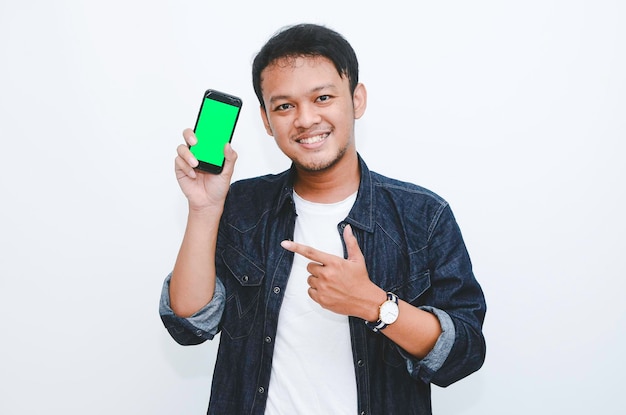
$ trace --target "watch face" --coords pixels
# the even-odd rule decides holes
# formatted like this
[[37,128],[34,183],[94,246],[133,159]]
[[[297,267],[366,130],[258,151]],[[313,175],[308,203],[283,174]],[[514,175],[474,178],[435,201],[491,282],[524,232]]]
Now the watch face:
[[391,324],[396,321],[399,313],[399,309],[397,304],[392,301],[387,301],[381,305],[380,310],[380,320],[386,324]]

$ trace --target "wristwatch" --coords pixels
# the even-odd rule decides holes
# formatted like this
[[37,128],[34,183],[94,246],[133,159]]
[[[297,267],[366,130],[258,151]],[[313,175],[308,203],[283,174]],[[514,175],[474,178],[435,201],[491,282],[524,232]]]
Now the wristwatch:
[[398,297],[393,293],[387,291],[387,300],[380,305],[379,310],[379,317],[378,321],[374,322],[365,321],[366,326],[372,330],[372,331],[377,332],[383,329],[397,320],[399,313],[398,301]]

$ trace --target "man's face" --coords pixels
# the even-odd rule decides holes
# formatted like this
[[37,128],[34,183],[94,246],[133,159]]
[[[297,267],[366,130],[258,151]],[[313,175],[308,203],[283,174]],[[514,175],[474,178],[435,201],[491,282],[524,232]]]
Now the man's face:
[[281,151],[291,159],[298,168],[304,171],[315,172],[324,171],[340,163],[346,153],[356,154],[354,138],[354,121],[363,114],[366,105],[366,91],[360,83],[355,90],[354,99],[350,92],[348,79],[340,75],[330,60],[322,57],[281,58],[263,70],[261,74],[261,86],[266,109],[261,108],[262,117],[268,134],[273,136]]

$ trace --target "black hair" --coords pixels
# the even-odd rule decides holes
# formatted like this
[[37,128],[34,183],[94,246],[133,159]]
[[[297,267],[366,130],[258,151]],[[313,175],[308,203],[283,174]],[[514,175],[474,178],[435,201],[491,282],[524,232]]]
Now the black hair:
[[335,66],[341,77],[345,76],[349,81],[350,91],[352,95],[358,83],[358,60],[352,47],[342,35],[324,26],[313,24],[299,24],[284,28],[273,35],[257,54],[253,62],[252,71],[253,88],[261,106],[265,108],[262,95],[261,84],[261,74],[264,69],[279,59],[284,58],[307,57],[324,57],[330,60]]

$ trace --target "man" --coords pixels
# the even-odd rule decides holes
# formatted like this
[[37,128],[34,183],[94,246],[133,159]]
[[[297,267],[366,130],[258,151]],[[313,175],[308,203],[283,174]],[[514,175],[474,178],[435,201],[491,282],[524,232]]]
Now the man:
[[[446,386],[479,369],[485,358],[485,345],[482,328],[486,305],[458,227],[446,201],[422,187],[390,179],[370,171],[356,150],[354,124],[366,111],[367,95],[364,85],[358,82],[358,61],[349,43],[339,34],[322,26],[305,24],[289,27],[268,40],[253,62],[253,82],[265,128],[292,163],[290,171],[229,184],[237,155],[228,144],[225,149],[226,164],[220,176],[196,171],[197,162],[185,144],[179,146],[175,165],[178,182],[189,203],[188,223],[173,272],[165,281],[160,309],[161,316],[172,337],[181,344],[198,344],[221,333],[208,414],[431,414],[430,383]],[[182,133],[189,146],[197,142],[191,129]]]

